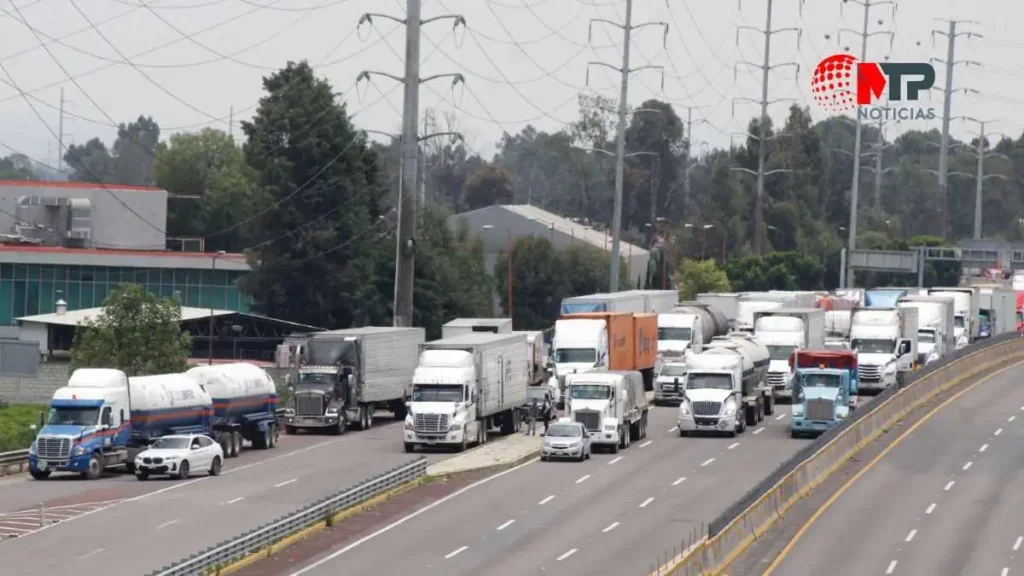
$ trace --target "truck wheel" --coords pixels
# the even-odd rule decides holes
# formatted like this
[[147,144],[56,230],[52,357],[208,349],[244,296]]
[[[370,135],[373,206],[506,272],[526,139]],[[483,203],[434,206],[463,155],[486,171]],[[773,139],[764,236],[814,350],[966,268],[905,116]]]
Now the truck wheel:
[[753,426],[757,424],[757,416],[756,411],[754,406],[747,405],[745,408],[745,420],[747,425]]
[[347,431],[347,419],[344,414],[340,414],[338,423],[334,433],[338,435],[344,435]]
[[680,429],[678,431],[680,437],[682,438],[687,436],[688,435],[687,431]]
[[87,479],[98,479],[102,475],[103,467],[99,455],[93,454],[90,458],[87,471],[82,473],[82,476]]
[[125,466],[126,472],[133,475],[136,469],[134,462],[126,462]]
[[467,450],[468,446],[468,439],[464,431],[463,436],[461,443],[458,447],[458,452],[464,452]]
[[366,408],[366,425],[365,429],[368,430],[373,427],[373,422],[375,410],[375,405],[368,405]]
[[51,471],[47,470],[43,471],[30,468],[30,474],[34,479],[39,480],[45,480],[51,475]]
[[286,425],[285,427],[285,431],[286,435],[295,435],[297,431],[295,427],[290,425]]
[[279,429],[277,425],[273,424],[270,429],[269,442],[269,448],[274,448],[277,444],[279,433]]
[[765,410],[765,414],[769,416],[773,415],[775,411],[775,399],[774,394],[770,394],[766,397]]
[[404,444],[404,451],[407,453],[414,453],[415,451],[416,446],[414,443],[406,442]]
[[230,457],[230,438],[228,434],[224,432],[216,432],[215,439],[220,446],[225,457]]
[[242,450],[242,445],[243,439],[241,433],[237,431],[231,431],[232,445],[232,457],[238,457]]
[[404,421],[407,416],[407,410],[404,399],[395,402],[394,411],[393,409],[394,416],[395,421]]

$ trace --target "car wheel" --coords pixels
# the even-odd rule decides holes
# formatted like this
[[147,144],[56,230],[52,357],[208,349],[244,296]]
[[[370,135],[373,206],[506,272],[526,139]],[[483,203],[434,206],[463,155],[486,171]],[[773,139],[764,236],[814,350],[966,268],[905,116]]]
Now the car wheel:
[[187,460],[182,462],[179,468],[178,475],[178,479],[188,479],[190,472],[190,468]]
[[149,476],[149,472],[143,472],[139,471],[141,472],[136,472],[135,476],[139,481],[143,481],[148,480]]
[[211,464],[209,471],[209,476],[216,476],[220,474],[222,469],[222,462],[220,456],[214,458]]

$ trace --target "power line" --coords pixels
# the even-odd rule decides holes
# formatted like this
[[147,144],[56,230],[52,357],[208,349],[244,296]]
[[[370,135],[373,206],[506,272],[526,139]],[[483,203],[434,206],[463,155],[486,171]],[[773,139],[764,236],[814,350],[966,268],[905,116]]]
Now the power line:
[[975,177],[976,184],[975,199],[975,208],[973,234],[973,239],[978,240],[982,239],[983,184],[986,179],[995,178],[1009,180],[1006,176],[999,174],[985,174],[984,169],[985,160],[989,157],[998,157],[1008,161],[1010,160],[1006,155],[992,151],[986,151],[987,145],[985,127],[992,121],[983,121],[970,116],[959,116],[951,119],[960,119],[977,123],[979,127],[976,150],[974,151],[977,161],[977,165]]

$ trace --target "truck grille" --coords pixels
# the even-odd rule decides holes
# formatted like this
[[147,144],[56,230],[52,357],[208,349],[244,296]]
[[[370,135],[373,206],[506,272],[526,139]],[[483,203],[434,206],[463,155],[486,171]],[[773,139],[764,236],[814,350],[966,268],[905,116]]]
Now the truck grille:
[[588,410],[586,411],[581,411],[575,412],[574,417],[575,421],[581,423],[589,431],[599,431],[601,428],[601,414],[596,411]]
[[721,402],[705,401],[697,401],[692,403],[693,413],[697,416],[718,416],[721,409]]
[[415,414],[415,428],[416,432],[427,433],[434,433],[447,432],[449,427],[448,419],[448,415],[438,414]]
[[767,375],[767,380],[770,385],[776,388],[782,388],[786,386],[787,380],[787,374],[783,372],[769,372]]
[[683,383],[678,384],[672,383],[663,383],[660,388],[664,391],[668,391],[673,392],[681,391],[683,388]]
[[41,458],[46,459],[66,459],[70,457],[71,440],[68,438],[52,437],[39,437],[36,442],[37,455]]
[[858,366],[858,378],[863,381],[877,381],[881,380],[881,366],[865,365]]
[[296,415],[303,416],[322,416],[324,412],[323,398],[321,395],[309,394],[300,394],[296,396]]
[[806,410],[806,418],[810,420],[832,420],[834,417],[834,401],[820,398],[807,401]]

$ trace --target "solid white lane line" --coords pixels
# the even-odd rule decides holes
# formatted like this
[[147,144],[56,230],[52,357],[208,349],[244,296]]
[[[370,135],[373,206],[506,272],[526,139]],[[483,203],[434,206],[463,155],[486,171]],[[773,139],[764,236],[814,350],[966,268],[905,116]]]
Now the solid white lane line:
[[1019,549],[1024,541],[1024,537],[1018,537],[1013,546],[1013,550],[1015,551],[1019,550]]
[[905,539],[905,542],[911,542],[916,534],[917,533],[917,529],[912,529],[909,533]]
[[101,553],[105,551],[105,548],[98,548],[98,549],[80,556],[79,555],[78,559],[84,559]]
[[952,480],[948,482],[944,488],[944,491],[948,491],[955,485],[955,481],[952,481]]
[[639,505],[639,508],[644,508],[652,502],[653,502],[655,498],[654,497],[650,497],[645,500]]
[[538,501],[538,505],[543,505],[555,498],[555,495],[550,495],[539,502]]
[[1008,576],[1009,571],[1008,567],[1004,567],[1001,572],[1001,576]]
[[728,450],[731,450],[735,448],[741,444],[738,442],[736,442],[728,446]]
[[24,532],[28,533],[36,530],[36,528],[20,528],[12,526],[8,526],[4,525],[6,526],[0,527],[0,534],[12,532]]
[[979,448],[979,452],[985,452],[989,446],[988,444],[984,444]]
[[926,510],[925,513],[929,515],[933,512],[936,506],[936,504],[935,503],[931,503]]
[[579,478],[579,479],[574,483],[579,484],[583,482],[590,478],[590,475],[588,474]]
[[781,414],[775,418],[776,421],[784,419],[784,418],[788,415],[784,413],[782,414]]
[[710,458],[701,464],[701,467],[705,467],[709,465],[715,461],[715,458]]
[[617,456],[617,457],[609,461],[608,464],[611,465],[616,463],[622,460],[624,458],[621,456]]
[[609,532],[619,526],[621,524],[618,522],[614,522],[608,526],[604,529],[603,528],[602,533],[606,533]]
[[668,433],[671,433],[676,431],[677,429],[678,431],[678,426],[674,426],[668,430]]
[[758,434],[764,431],[765,429],[766,428],[762,427],[754,431],[753,434],[757,435]]
[[298,481],[297,477],[289,480],[273,485],[274,488],[279,488]]
[[566,552],[557,558],[556,561],[561,561],[566,559],[571,556],[578,551],[574,548]]
[[653,440],[649,440],[643,443],[638,447],[643,448],[644,448],[652,444]]
[[239,502],[245,499],[245,497],[239,497],[234,499],[233,499],[226,502],[225,504],[229,505],[232,504]]
[[893,560],[889,565],[885,573],[888,574],[892,574],[895,569],[897,562],[896,560]]
[[680,478],[673,482],[672,485],[672,486],[676,486],[680,484],[686,480],[686,477],[680,477]]
[[464,551],[469,547],[467,546],[462,546],[445,556],[445,559],[449,559],[459,554]]
[[997,429],[994,434],[995,436],[999,436],[1002,433],[1003,429],[1001,428],[999,429]]
[[973,463],[972,461],[968,461],[963,467],[962,470],[965,471],[969,469],[972,465]]
[[1007,422],[1013,422],[1016,418],[1016,416],[1012,416],[1008,418]]
[[159,530],[175,524],[180,522],[182,520],[178,519],[175,519],[161,524],[154,529]]
[[506,528],[515,522],[515,520],[514,519],[510,519],[496,528],[497,531],[500,531]]

